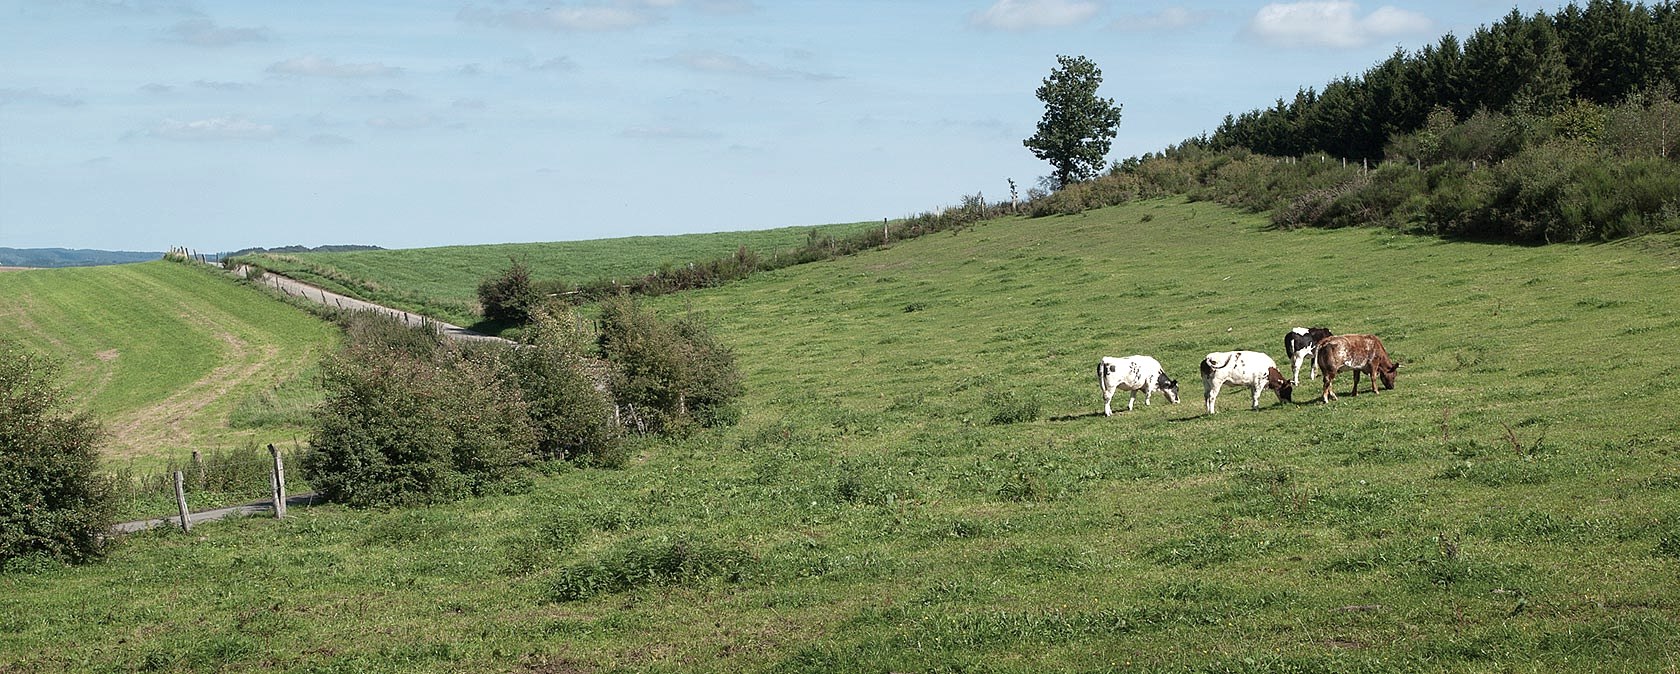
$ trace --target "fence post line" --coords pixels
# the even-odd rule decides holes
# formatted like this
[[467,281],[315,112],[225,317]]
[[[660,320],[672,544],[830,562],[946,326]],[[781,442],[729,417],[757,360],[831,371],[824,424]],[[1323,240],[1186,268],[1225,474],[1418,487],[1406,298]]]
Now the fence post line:
[[196,483],[202,490],[206,485],[206,481],[205,468],[200,450],[192,450],[192,465],[196,474]]
[[174,471],[173,477],[175,494],[180,518],[180,525],[183,532],[190,532],[190,524],[189,511],[184,491],[184,476],[182,471]]
[[286,514],[286,499],[284,467],[280,451],[273,444],[269,444],[268,448],[273,458],[273,472],[271,477],[272,493],[275,515],[277,519],[284,518]]

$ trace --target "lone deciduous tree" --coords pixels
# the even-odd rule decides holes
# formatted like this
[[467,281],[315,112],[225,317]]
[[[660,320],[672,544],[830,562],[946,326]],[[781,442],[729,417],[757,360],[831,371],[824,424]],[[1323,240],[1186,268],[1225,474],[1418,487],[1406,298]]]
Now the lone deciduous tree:
[[1050,162],[1054,170],[1052,179],[1056,188],[1095,177],[1103,165],[1121,119],[1121,106],[1110,99],[1099,98],[1096,92],[1102,80],[1100,68],[1084,57],[1057,56],[1058,65],[1036,91],[1036,95],[1045,105],[1045,112],[1034,135],[1022,142],[1039,158]]

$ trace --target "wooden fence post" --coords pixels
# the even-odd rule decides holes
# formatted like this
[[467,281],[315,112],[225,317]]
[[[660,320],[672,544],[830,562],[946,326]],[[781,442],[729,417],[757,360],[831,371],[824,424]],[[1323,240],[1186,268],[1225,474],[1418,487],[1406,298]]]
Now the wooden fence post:
[[180,525],[183,532],[190,532],[190,514],[184,492],[184,476],[182,471],[174,471],[174,487],[180,519]]
[[206,488],[206,474],[201,452],[198,450],[192,450],[192,465],[196,474],[196,483],[198,488],[202,489]]
[[276,519],[284,518],[286,514],[286,497],[284,468],[281,453],[272,443],[267,446],[273,458],[273,472],[271,477],[272,495]]

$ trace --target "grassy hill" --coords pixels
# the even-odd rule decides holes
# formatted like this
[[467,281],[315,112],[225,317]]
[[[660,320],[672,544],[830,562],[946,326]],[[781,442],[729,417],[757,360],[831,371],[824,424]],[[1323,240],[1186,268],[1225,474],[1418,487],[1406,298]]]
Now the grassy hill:
[[577,284],[618,276],[629,277],[649,273],[664,264],[682,264],[728,255],[741,246],[765,254],[802,245],[813,230],[839,235],[879,223],[858,223],[815,227],[790,227],[751,231],[663,236],[643,236],[568,242],[500,244],[413,249],[293,254],[257,254],[242,257],[269,269],[355,297],[413,311],[461,325],[471,325],[482,318],[476,314],[478,283],[508,268],[512,258],[525,262],[535,279],[558,279]]
[[65,361],[63,384],[76,404],[96,415],[110,430],[109,455],[114,461],[135,459],[147,464],[195,449],[222,449],[251,441],[274,442],[301,434],[307,407],[320,396],[306,374],[337,340],[336,329],[296,308],[243,287],[213,271],[162,261],[117,266],[0,273],[0,331],[28,346]]
[[[1371,230],[1265,231],[1265,219],[1211,205],[1152,201],[1060,218],[1000,220],[854,257],[781,270],[724,287],[657,301],[704,314],[737,351],[749,382],[741,426],[643,446],[625,471],[567,471],[538,479],[529,493],[405,511],[297,510],[288,521],[257,519],[135,537],[102,566],[0,575],[0,670],[345,671],[1107,671],[1198,672],[1668,671],[1680,624],[1680,377],[1670,365],[1680,300],[1666,291],[1680,271],[1680,238],[1651,236],[1610,245],[1530,248],[1444,242]],[[1306,324],[1379,334],[1404,366],[1396,390],[1342,399],[1330,405],[1266,397],[1258,413],[1228,389],[1215,416],[1201,410],[1196,365],[1207,351],[1246,348],[1278,354],[1284,330]],[[1093,369],[1100,355],[1154,354],[1184,386],[1186,401],[1103,418]]]

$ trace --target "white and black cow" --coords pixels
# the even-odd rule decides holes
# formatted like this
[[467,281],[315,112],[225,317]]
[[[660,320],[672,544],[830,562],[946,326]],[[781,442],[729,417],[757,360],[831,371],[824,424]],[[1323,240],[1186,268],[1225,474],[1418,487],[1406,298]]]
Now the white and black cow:
[[1263,353],[1252,351],[1210,352],[1200,366],[1204,384],[1206,408],[1209,414],[1216,413],[1216,400],[1221,387],[1226,384],[1249,388],[1252,392],[1252,409],[1258,410],[1262,391],[1270,389],[1276,392],[1281,402],[1292,402],[1293,383],[1284,378],[1271,357]]
[[1103,357],[1098,366],[1098,379],[1102,390],[1105,415],[1112,416],[1111,401],[1117,389],[1131,391],[1126,410],[1132,412],[1136,393],[1141,389],[1146,395],[1146,406],[1150,405],[1151,394],[1161,390],[1174,405],[1179,402],[1178,382],[1168,377],[1160,363],[1154,357],[1134,355],[1125,358]]
[[1299,385],[1299,369],[1305,359],[1309,364],[1309,379],[1317,379],[1317,360],[1313,358],[1314,348],[1320,340],[1332,336],[1332,332],[1326,328],[1320,327],[1307,328],[1295,327],[1284,335],[1285,351],[1292,363],[1292,384]]

